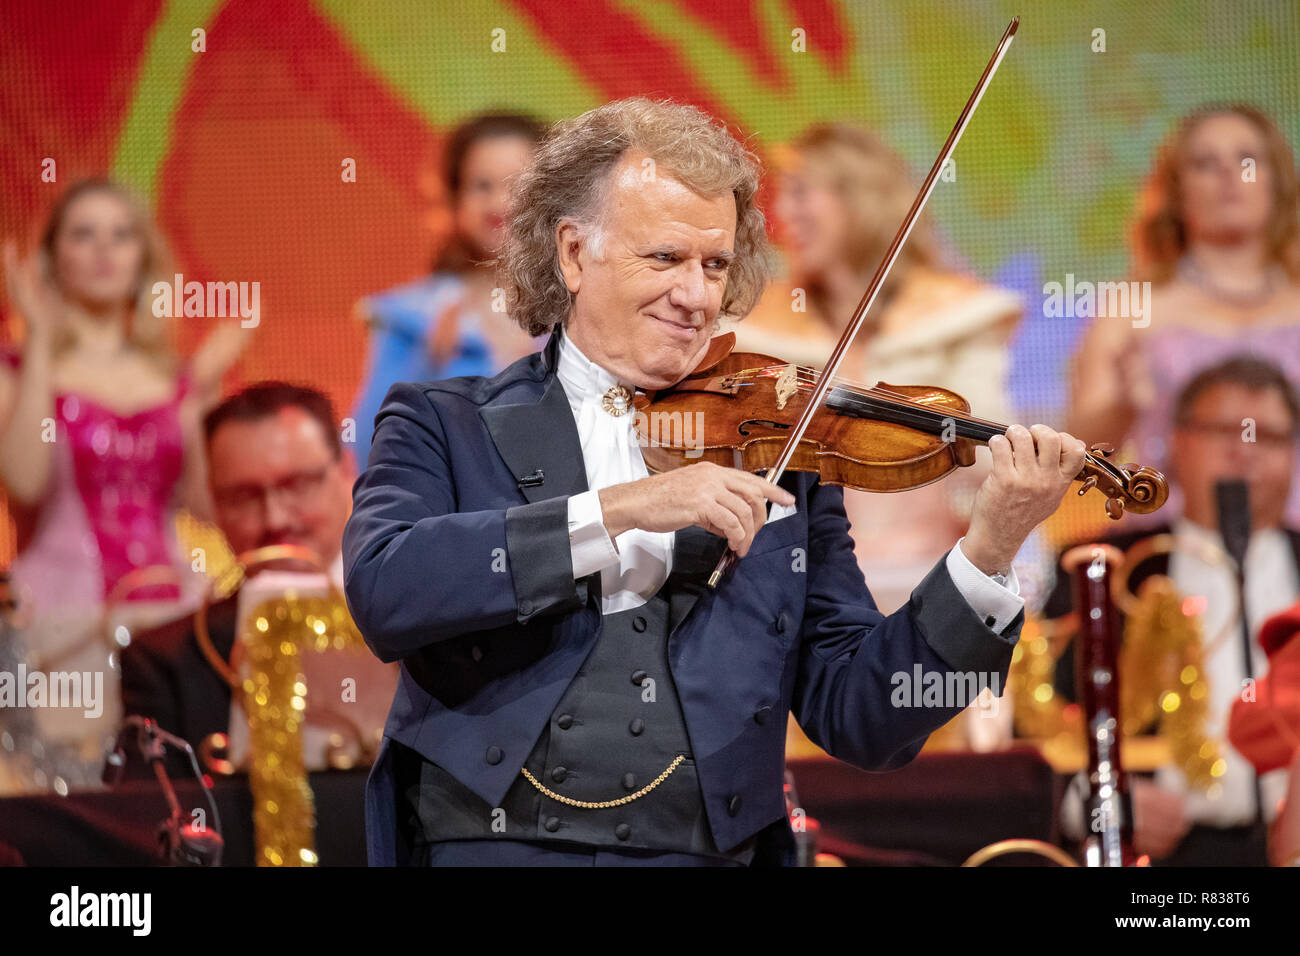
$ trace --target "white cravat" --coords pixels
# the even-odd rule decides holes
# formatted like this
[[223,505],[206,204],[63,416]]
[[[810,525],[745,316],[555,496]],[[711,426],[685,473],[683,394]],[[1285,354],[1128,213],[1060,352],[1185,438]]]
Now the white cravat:
[[[649,477],[634,428],[634,412],[615,417],[604,409],[603,399],[607,390],[620,383],[635,393],[635,388],[588,359],[561,330],[556,371],[575,417],[589,490],[568,498],[568,521],[574,579],[601,571],[603,615],[641,606],[660,589],[670,573],[675,534],[629,529],[612,542],[606,530],[597,492],[608,486]],[[1024,603],[1014,569],[1004,583],[982,573],[965,557],[959,540],[947,555],[946,566],[959,593],[993,631],[1001,633],[1019,613]],[[771,504],[768,523],[793,515],[796,507]]]
[[578,431],[589,491],[570,497],[568,515],[575,579],[600,570],[603,614],[639,607],[658,591],[670,573],[675,534],[630,529],[611,541],[605,529],[597,493],[605,487],[649,477],[634,429],[634,412],[630,409],[618,417],[605,410],[603,399],[608,389],[622,383],[631,395],[637,389],[589,360],[561,330],[557,372],[574,415]]

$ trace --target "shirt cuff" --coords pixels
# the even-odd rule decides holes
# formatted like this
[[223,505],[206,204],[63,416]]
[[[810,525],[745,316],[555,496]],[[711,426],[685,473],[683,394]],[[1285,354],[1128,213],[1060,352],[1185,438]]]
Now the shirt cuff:
[[568,527],[574,579],[578,580],[620,561],[620,556],[604,525],[603,516],[597,490],[592,490],[568,497]]
[[961,549],[962,538],[949,552],[946,559],[946,567],[958,591],[976,613],[990,629],[999,634],[1016,618],[1024,606],[1024,600],[1020,595],[1019,583],[1013,566],[1003,582],[1002,575],[991,577],[983,573],[971,563]]

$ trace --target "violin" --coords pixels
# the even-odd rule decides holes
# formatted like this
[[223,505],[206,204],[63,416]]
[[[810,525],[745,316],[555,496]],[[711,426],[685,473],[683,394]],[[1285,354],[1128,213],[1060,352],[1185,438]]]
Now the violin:
[[[1006,432],[1006,426],[971,416],[969,403],[954,391],[930,386],[863,385],[838,379],[838,370],[976,108],[1018,30],[1019,17],[1012,18],[822,371],[756,353],[734,352],[735,336],[730,332],[710,340],[696,369],[670,388],[634,397],[635,423],[648,470],[662,471],[700,459],[760,472],[775,485],[787,468],[818,473],[823,482],[870,491],[901,491],[928,484],[975,460],[974,446]],[[1125,510],[1148,514],[1162,506],[1168,497],[1167,481],[1156,469],[1111,463],[1112,446],[1094,443],[1077,478],[1082,495],[1095,488],[1107,495],[1106,514],[1117,521]],[[728,549],[707,581],[714,588],[737,557]]]
[[[634,396],[635,424],[648,470],[660,472],[701,460],[757,472],[774,468],[794,427],[805,413],[822,373],[763,354],[734,351],[735,333],[728,332],[711,340],[701,363],[674,387]],[[819,474],[822,482],[872,492],[898,492],[929,484],[975,461],[975,447],[1006,431],[1007,426],[972,416],[969,404],[960,394],[941,387],[878,383],[870,387],[838,379],[827,388],[822,408],[814,415],[785,467]],[[1077,478],[1080,496],[1095,488],[1106,496],[1106,513],[1118,520],[1126,510],[1146,515],[1162,506],[1168,497],[1168,482],[1158,470],[1132,464],[1116,465],[1109,460],[1114,451],[1111,445],[1094,443]]]

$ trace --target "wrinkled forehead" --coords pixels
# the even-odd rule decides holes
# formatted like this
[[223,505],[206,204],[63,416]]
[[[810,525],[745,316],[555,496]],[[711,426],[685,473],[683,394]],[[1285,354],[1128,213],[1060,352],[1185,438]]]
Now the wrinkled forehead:
[[605,212],[607,228],[630,237],[647,237],[667,232],[705,242],[722,243],[729,249],[734,237],[737,216],[735,198],[729,190],[701,193],[684,183],[671,168],[638,151],[629,150],[611,171],[607,183]]

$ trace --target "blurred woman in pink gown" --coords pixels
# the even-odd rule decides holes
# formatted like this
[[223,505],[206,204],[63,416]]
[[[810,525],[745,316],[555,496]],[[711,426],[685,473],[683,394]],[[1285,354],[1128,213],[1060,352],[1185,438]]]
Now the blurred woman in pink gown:
[[[1167,464],[1172,399],[1195,374],[1240,352],[1278,364],[1295,386],[1300,387],[1300,215],[1294,154],[1274,122],[1262,112],[1243,104],[1205,106],[1184,118],[1159,150],[1144,193],[1133,237],[1134,277],[1150,284],[1151,294],[1143,321],[1106,315],[1092,320],[1074,361],[1069,432],[1089,442],[1129,437],[1119,459],[1164,468]],[[1126,518],[1135,525],[1165,521],[1182,509],[1177,487],[1159,514]],[[1300,526],[1300,484],[1296,482],[1287,509],[1287,524]]]
[[18,532],[18,554],[11,569],[22,650],[7,649],[31,670],[102,674],[102,699],[94,718],[78,708],[20,712],[27,727],[5,726],[0,753],[10,770],[10,789],[66,789],[96,785],[103,756],[99,747],[118,717],[116,661],[103,637],[109,604],[124,610],[115,619],[139,625],[177,614],[179,601],[193,600],[204,579],[179,548],[173,525],[180,507],[202,520],[210,515],[200,425],[202,414],[219,396],[221,378],[253,334],[230,319],[209,336],[190,361],[180,362],[173,346],[171,320],[153,314],[153,282],[173,278],[151,223],[130,193],[106,180],[85,180],[70,187],[53,207],[35,254],[23,260],[11,239],[4,244],[11,334],[21,328],[21,344],[0,354],[0,476]]

